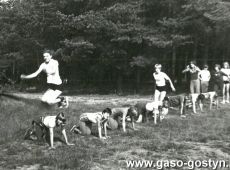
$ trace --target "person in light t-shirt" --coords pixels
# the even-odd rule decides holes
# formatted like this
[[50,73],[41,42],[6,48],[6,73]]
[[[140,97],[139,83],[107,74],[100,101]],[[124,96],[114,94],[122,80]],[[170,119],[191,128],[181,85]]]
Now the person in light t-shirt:
[[68,99],[65,97],[58,97],[61,95],[62,91],[61,89],[62,81],[59,74],[59,64],[57,60],[52,59],[52,51],[48,50],[46,50],[43,54],[44,58],[44,62],[42,63],[37,71],[29,75],[25,75],[23,74],[21,75],[21,79],[31,79],[37,77],[42,71],[46,73],[47,77],[47,83],[48,89],[44,94],[42,97],[42,101],[50,105],[58,103],[59,105],[59,107],[68,107]]
[[224,62],[223,64],[223,68],[221,68],[221,72],[225,75],[223,75],[223,99],[222,104],[229,103],[229,93],[230,81],[229,76],[230,78],[230,71],[229,64],[228,62]]
[[33,120],[32,123],[32,133],[31,131],[27,131],[26,136],[30,136],[31,138],[34,134],[38,137],[37,135],[40,133],[37,133],[36,126],[38,126],[40,130],[41,128],[42,134],[43,132],[42,138],[49,136],[50,148],[51,149],[55,149],[54,144],[54,129],[57,129],[59,126],[61,129],[61,131],[67,145],[75,145],[73,144],[68,142],[68,138],[67,137],[65,128],[66,120],[64,113],[60,112],[62,113],[59,113],[55,116],[42,116],[38,118]]
[[155,125],[157,122],[157,115],[159,112],[158,107],[162,106],[162,102],[166,95],[166,89],[167,91],[166,82],[167,80],[170,84],[170,88],[171,86],[172,91],[176,91],[174,86],[171,80],[166,73],[162,72],[161,69],[162,68],[161,64],[156,64],[155,67],[155,73],[154,71],[153,75],[155,82],[154,103],[155,101],[156,106],[153,111],[154,115],[153,114],[154,120]]
[[210,71],[208,69],[208,65],[205,64],[203,70],[202,70],[198,73],[200,81],[201,81],[201,92],[203,93],[207,93],[208,91],[209,83],[211,76]]
[[[80,114],[79,124],[72,127],[70,131],[71,132],[78,134],[85,135],[90,135],[92,132],[93,124],[97,124],[98,132],[100,140],[101,139],[107,139],[111,137],[107,135],[108,119],[112,112],[110,108],[107,108],[102,111],[103,112],[87,113],[89,112]],[[104,130],[104,137],[102,134],[102,127]]]

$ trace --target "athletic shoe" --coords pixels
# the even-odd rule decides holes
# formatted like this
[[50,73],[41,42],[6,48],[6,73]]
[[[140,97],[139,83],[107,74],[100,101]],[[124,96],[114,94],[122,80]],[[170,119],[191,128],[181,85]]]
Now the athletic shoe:
[[224,99],[221,103],[221,104],[225,104],[225,100]]
[[230,103],[227,99],[225,102],[228,103]]
[[131,119],[129,115],[127,118],[126,116],[126,121],[131,121]]
[[61,108],[68,108],[69,104],[69,102],[68,97],[58,97],[62,100],[58,103],[58,107]]
[[179,116],[182,118],[186,118],[186,116],[184,115]]

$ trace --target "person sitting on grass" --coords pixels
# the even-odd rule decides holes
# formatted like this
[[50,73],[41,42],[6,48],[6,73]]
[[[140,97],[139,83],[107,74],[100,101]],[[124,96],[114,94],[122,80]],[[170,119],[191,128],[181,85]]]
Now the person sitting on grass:
[[112,112],[111,116],[108,121],[108,127],[113,130],[117,129],[120,122],[122,122],[122,127],[124,132],[126,132],[126,123],[127,119],[131,119],[130,120],[132,124],[133,130],[138,130],[135,127],[135,121],[138,117],[138,115],[137,108],[136,108],[133,106],[129,107],[114,108],[113,107]]
[[[70,143],[69,144],[68,139],[66,133],[65,127],[66,121],[64,114],[62,112],[55,116],[49,116],[41,117],[37,120],[33,120],[32,123],[32,131],[31,129],[27,130],[27,131],[25,135],[25,139],[30,139],[35,140],[39,138],[47,138],[47,136],[49,136],[50,144],[50,149],[55,149],[54,144],[54,128],[60,127],[66,143],[68,145],[75,145]],[[40,131],[38,132],[36,127],[39,127]]]
[[[107,108],[102,111],[103,112],[89,113],[82,113],[80,116],[79,124],[78,126],[76,125],[73,126],[70,131],[71,132],[78,134],[85,135],[90,135],[92,130],[92,125],[94,124],[92,123],[97,124],[99,136],[100,139],[105,139],[110,138],[107,134],[107,123],[108,119],[111,114],[112,113],[110,108]],[[102,128],[104,128],[104,138],[102,135]]]

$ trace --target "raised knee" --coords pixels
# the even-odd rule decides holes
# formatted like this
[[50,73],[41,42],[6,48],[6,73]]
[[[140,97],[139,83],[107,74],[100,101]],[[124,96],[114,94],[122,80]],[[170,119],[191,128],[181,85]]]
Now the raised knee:
[[41,101],[45,103],[47,103],[47,99],[44,97],[42,97]]
[[109,118],[108,123],[108,128],[111,128],[109,129],[114,130],[118,128],[118,122],[115,120],[111,118]]

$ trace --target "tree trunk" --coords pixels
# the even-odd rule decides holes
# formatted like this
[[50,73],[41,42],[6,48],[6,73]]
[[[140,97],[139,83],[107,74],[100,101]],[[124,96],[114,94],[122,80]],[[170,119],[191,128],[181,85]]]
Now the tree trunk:
[[207,34],[206,38],[205,49],[204,54],[204,58],[203,62],[205,62],[202,64],[208,64],[209,52],[209,39]]
[[194,46],[193,55],[193,59],[196,59],[197,58],[198,44],[198,40],[196,36],[194,39]]
[[136,81],[136,93],[139,93],[140,89],[141,75],[141,71],[139,67],[137,67]]
[[173,46],[172,53],[172,80],[176,80],[176,75],[175,77],[176,71],[176,48],[177,47]]
[[123,77],[121,73],[122,72],[118,72],[117,83],[117,94],[120,95],[122,94],[123,78]]
[[15,76],[15,69],[16,65],[15,61],[13,61],[12,72],[12,77],[14,80]]

